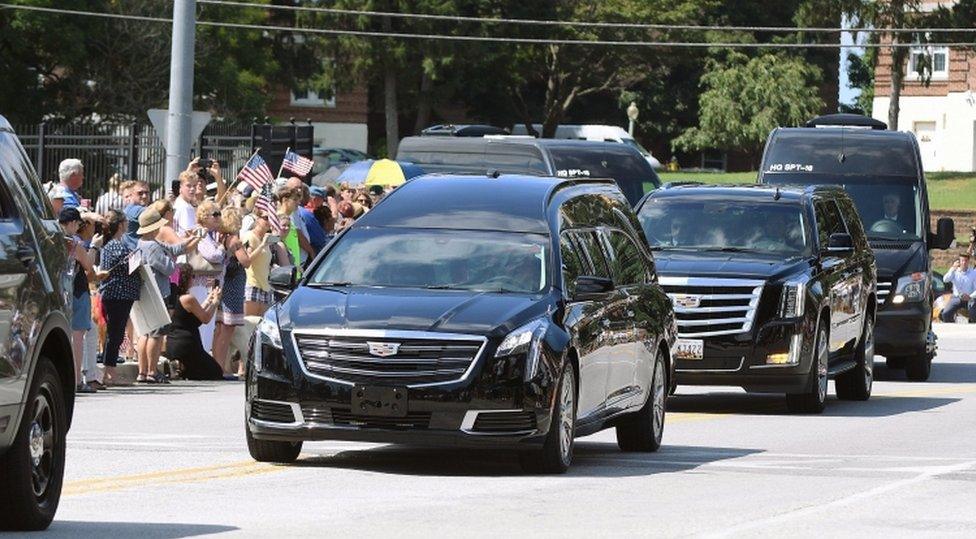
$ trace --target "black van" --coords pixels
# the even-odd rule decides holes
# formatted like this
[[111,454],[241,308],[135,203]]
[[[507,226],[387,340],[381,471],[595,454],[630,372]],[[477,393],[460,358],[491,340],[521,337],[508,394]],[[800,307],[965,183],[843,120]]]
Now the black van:
[[568,178],[612,178],[632,206],[637,204],[645,192],[655,189],[661,184],[654,170],[637,150],[629,146],[611,142],[496,136],[482,137],[443,137],[421,136],[404,138],[399,145],[397,160],[413,162],[429,173],[473,174],[482,175],[495,171],[502,174],[522,174]]
[[616,426],[618,445],[624,451],[655,451],[661,443],[676,331],[672,305],[657,281],[651,256],[637,218],[612,181],[502,176],[497,178],[424,176],[402,185],[329,245],[288,298],[270,309],[256,331],[246,375],[246,438],[251,455],[258,461],[292,462],[306,440],[351,440],[517,449],[527,471],[564,472],[572,460],[573,438]]
[[64,470],[65,438],[72,416],[75,386],[75,375],[70,344],[69,305],[70,282],[67,275],[67,250],[64,237],[29,159],[7,120],[0,116],[0,403],[0,530],[36,530],[48,528],[58,507]]
[[877,261],[877,303],[876,352],[886,357],[889,367],[906,369],[907,376],[913,380],[927,380],[936,350],[936,338],[931,328],[933,293],[929,249],[947,249],[955,237],[952,219],[940,219],[935,234],[930,230],[930,213],[925,180],[917,141],[911,132],[888,131],[884,123],[857,115],[839,114],[816,118],[799,128],[777,128],[769,135],[757,181],[768,184],[837,184],[844,188],[856,205]]

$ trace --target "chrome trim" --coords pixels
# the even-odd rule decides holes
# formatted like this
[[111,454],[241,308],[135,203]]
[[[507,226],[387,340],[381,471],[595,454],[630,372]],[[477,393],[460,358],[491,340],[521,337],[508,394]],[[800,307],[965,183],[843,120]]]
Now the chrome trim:
[[[766,282],[762,280],[749,279],[688,277],[661,276],[659,282],[674,305],[677,326],[679,329],[678,338],[699,338],[746,333],[751,331]],[[674,297],[686,294],[679,291],[668,291],[666,287],[720,287],[753,288],[750,294],[733,293],[727,294],[716,293],[706,294],[691,294],[703,301],[712,300],[743,301],[748,300],[748,304],[729,306],[711,306],[688,308],[675,304]],[[727,318],[714,318],[699,320],[682,320],[679,315],[700,313],[742,313],[738,316]],[[708,326],[718,324],[741,324],[741,328],[699,332],[688,332],[693,328]]]
[[681,277],[667,276],[662,276],[658,279],[662,286],[668,285],[673,286],[716,286],[739,287],[753,287],[765,285],[765,281],[761,280],[714,278]]
[[681,373],[731,373],[738,372],[742,367],[744,363],[745,357],[741,356],[738,367],[731,369],[675,369],[676,372]]
[[307,336],[374,338],[409,339],[473,341],[481,341],[481,345],[461,377],[454,380],[407,385],[408,388],[416,388],[431,387],[462,382],[468,379],[485,350],[488,340],[485,336],[451,333],[443,333],[423,331],[380,330],[337,328],[298,329],[289,331],[292,347],[298,359],[299,366],[305,376],[325,381],[354,387],[356,383],[320,375],[310,372],[306,365],[297,343],[296,335]]
[[305,425],[304,417],[299,403],[256,398],[252,398],[250,405],[253,406],[254,402],[258,401],[271,404],[286,405],[290,407],[295,421],[288,423],[275,422],[258,419],[251,417],[247,418],[251,421],[260,426],[281,427],[297,428]]
[[478,436],[510,436],[525,435],[535,433],[536,429],[518,431],[500,432],[482,432],[472,431],[478,415],[484,413],[516,413],[525,412],[525,410],[519,409],[506,409],[502,410],[467,410],[460,426],[460,430],[466,434]]

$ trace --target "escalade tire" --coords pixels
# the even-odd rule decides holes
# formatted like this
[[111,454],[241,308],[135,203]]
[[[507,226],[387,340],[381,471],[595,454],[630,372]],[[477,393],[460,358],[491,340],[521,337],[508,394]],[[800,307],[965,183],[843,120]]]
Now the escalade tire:
[[284,464],[289,464],[294,463],[301,451],[304,442],[286,442],[255,439],[251,433],[249,428],[245,425],[247,447],[250,454],[253,459],[259,462],[264,462]]
[[650,393],[644,406],[637,412],[621,420],[616,427],[617,440],[620,450],[627,452],[654,452],[660,448],[664,429],[666,395],[668,386],[665,373],[665,364],[663,353],[659,350],[655,358]]
[[874,358],[874,322],[868,318],[865,323],[861,341],[855,353],[856,368],[836,376],[835,384],[838,399],[864,401],[870,398],[873,382]]
[[53,363],[43,356],[38,358],[34,379],[31,385],[20,426],[12,445],[0,459],[0,529],[11,530],[42,530],[47,528],[55,516],[62,488],[65,457],[65,441],[67,422],[62,382]]
[[822,321],[818,330],[811,366],[809,386],[807,392],[795,394],[787,394],[786,398],[788,410],[792,413],[804,413],[817,414],[822,412],[825,407],[828,376],[827,372],[829,356],[826,323]]
[[528,473],[548,473],[552,474],[563,473],[567,471],[572,461],[575,432],[577,387],[576,376],[572,364],[566,361],[560,379],[547,437],[541,449],[519,452],[520,463],[523,470]]
[[930,378],[932,357],[925,353],[915,356],[907,358],[905,365],[905,370],[907,378],[912,381],[926,381]]

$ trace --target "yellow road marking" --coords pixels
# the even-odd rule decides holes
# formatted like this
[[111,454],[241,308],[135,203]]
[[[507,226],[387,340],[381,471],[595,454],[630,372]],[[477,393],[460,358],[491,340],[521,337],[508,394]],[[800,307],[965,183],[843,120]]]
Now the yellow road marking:
[[194,483],[213,480],[247,476],[285,470],[288,468],[250,461],[202,467],[167,470],[133,475],[86,479],[67,482],[61,493],[66,496],[108,492],[152,485],[183,483]]

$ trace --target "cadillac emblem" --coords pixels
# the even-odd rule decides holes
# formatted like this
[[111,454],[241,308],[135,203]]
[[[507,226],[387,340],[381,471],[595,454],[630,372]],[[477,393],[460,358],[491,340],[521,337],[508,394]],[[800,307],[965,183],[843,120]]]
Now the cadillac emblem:
[[696,308],[700,306],[702,297],[698,295],[677,294],[673,296],[673,302],[676,306],[687,309]]
[[367,342],[369,353],[374,356],[381,357],[388,357],[396,355],[400,347],[400,343],[384,342]]

